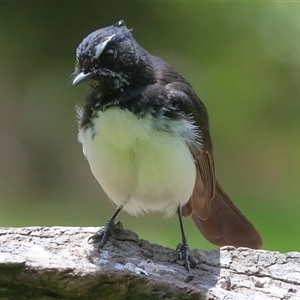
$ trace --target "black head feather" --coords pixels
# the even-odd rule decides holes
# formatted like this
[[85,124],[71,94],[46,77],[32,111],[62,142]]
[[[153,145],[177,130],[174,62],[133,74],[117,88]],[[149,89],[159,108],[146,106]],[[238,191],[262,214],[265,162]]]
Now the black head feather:
[[130,31],[125,25],[124,21],[119,21],[117,24],[97,30],[88,35],[80,44],[76,51],[76,69],[75,69],[73,85],[77,84],[88,78],[91,78],[91,86],[95,89],[99,89],[103,93],[107,92],[110,93],[122,90],[129,85],[135,84],[140,85],[143,80],[148,83],[152,81],[152,72],[151,65],[148,60],[150,55],[141,47],[137,44]]

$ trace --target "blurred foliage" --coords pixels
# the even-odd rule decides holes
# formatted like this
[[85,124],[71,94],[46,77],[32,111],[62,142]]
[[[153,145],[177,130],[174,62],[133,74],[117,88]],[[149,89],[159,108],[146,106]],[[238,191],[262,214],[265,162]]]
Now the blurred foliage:
[[[72,88],[70,84],[70,75],[74,70],[75,50],[82,39],[92,31],[124,19],[139,43],[151,53],[161,57],[177,68],[191,83],[209,110],[218,178],[237,206],[243,211],[262,233],[266,249],[285,251],[300,249],[300,242],[298,238],[299,224],[300,141],[299,137],[300,119],[300,38],[300,3],[238,2],[164,2],[90,1],[14,2],[0,2],[0,226],[54,225],[93,226],[103,225],[114,209],[94,179],[84,158],[78,141],[74,105],[85,101],[85,90],[84,86]],[[168,221],[157,214],[136,218],[130,217],[123,213],[120,218],[125,226],[138,232],[140,236],[154,242],[173,247],[181,240],[176,215]],[[189,242],[192,247],[213,248],[202,237],[189,220],[185,220]]]

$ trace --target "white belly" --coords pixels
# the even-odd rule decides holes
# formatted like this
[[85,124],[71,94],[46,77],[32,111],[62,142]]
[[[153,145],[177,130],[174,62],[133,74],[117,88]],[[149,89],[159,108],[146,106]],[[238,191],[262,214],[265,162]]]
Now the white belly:
[[[107,194],[116,205],[124,205],[124,209],[131,214],[137,214],[152,210],[162,211],[169,215],[173,214],[179,204],[184,204],[189,200],[195,184],[196,170],[193,158],[183,138],[169,132],[159,131],[154,128],[152,117],[139,118],[131,112],[114,107],[99,113],[94,122],[94,128],[79,131],[79,140],[82,144],[84,153],[88,160],[93,174]],[[174,121],[173,128],[180,125],[178,121]]]

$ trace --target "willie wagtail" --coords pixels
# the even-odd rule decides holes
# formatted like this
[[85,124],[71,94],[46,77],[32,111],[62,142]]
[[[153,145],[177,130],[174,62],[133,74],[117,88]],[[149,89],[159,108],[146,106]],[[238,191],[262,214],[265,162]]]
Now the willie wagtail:
[[97,236],[100,240],[99,249],[103,247],[108,235],[115,225],[115,219],[122,209],[133,215],[137,215],[151,211],[160,211],[169,216],[177,212],[179,217],[182,239],[182,243],[179,249],[188,270],[192,261],[183,228],[182,216],[191,216],[197,227],[208,241],[219,246],[227,245],[260,248],[263,243],[260,234],[235,206],[222,189],[216,179],[211,137],[209,131],[208,113],[203,103],[196,94],[190,84],[171,66],[161,59],[150,54],[137,43],[123,21],[119,21],[117,24],[97,30],[86,37],[77,48],[73,85],[90,80],[84,109],[78,109],[79,125],[79,138],[93,174],[108,196],[117,206],[117,210],[108,221],[105,227]]

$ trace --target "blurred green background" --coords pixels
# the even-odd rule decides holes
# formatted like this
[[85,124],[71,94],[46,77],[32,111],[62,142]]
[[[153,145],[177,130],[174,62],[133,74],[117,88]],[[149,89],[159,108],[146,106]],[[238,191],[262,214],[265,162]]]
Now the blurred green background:
[[[39,2],[0,2],[0,226],[60,225],[83,226],[98,226],[104,224],[115,208],[106,197],[91,173],[77,141],[77,129],[74,106],[85,101],[85,85],[74,88],[70,86],[70,75],[74,70],[75,49],[84,37],[92,31],[124,19],[139,43],[151,53],[161,57],[178,69],[190,82],[209,109],[218,179],[236,204],[261,232],[264,239],[264,248],[283,251],[299,250],[300,194],[300,131],[300,3],[179,2],[75,1]],[[161,215],[155,214],[134,218],[124,213],[119,217],[124,226],[137,232],[141,237],[160,244],[174,248],[181,239],[176,215],[170,219],[163,219]],[[205,241],[189,219],[184,219],[190,246],[208,249],[215,248]]]

